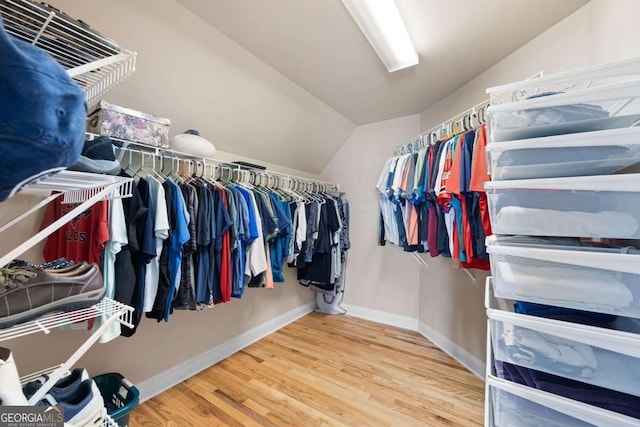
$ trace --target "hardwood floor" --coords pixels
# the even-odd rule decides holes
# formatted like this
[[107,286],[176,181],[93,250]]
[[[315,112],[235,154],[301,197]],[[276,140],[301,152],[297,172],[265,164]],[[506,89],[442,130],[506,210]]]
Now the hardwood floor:
[[131,415],[130,426],[368,426],[479,426],[483,424],[484,383],[417,333],[346,316],[329,316],[313,313],[302,318],[139,406]]

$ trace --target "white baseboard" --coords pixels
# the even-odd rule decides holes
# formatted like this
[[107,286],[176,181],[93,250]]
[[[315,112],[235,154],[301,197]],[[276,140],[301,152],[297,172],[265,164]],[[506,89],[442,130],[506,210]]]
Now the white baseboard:
[[482,361],[474,356],[466,350],[443,335],[433,329],[423,322],[419,322],[418,325],[417,331],[427,339],[436,345],[447,354],[464,366],[472,373],[484,381],[485,380],[486,364]]
[[315,301],[294,309],[245,332],[211,349],[135,385],[140,390],[140,401],[143,402],[159,394],[239,351],[255,342],[313,311],[316,306]]
[[416,331],[418,328],[418,320],[414,318],[363,307],[349,304],[340,304],[347,312],[346,314],[356,317],[375,322],[410,330]]
[[445,336],[434,330],[424,323],[414,318],[409,317],[349,304],[342,304],[342,307],[347,310],[347,314],[352,316],[379,323],[411,330],[418,332],[441,349],[447,354],[464,366],[472,373],[484,381],[486,368],[486,364],[458,345]]

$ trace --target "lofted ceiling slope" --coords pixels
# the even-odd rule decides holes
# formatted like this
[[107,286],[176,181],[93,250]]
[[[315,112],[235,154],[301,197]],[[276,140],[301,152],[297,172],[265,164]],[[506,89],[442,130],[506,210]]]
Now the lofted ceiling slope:
[[51,4],[92,26],[138,54],[137,72],[105,95],[107,101],[172,119],[172,135],[188,129],[197,129],[221,150],[312,173],[320,173],[358,124],[420,113],[583,5],[588,0],[396,0],[420,56],[420,66],[391,74],[387,72],[339,0],[117,0],[48,0]]
[[339,0],[177,0],[183,5],[224,34],[358,125],[422,112],[530,40],[587,3],[582,0],[395,0],[420,58],[419,66],[389,74]]

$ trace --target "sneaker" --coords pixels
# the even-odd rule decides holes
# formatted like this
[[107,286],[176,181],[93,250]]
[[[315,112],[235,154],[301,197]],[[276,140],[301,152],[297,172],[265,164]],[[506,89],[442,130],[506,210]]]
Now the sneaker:
[[96,264],[87,265],[65,272],[57,272],[34,268],[6,267],[0,268],[0,329],[10,327],[36,318],[50,312],[59,311],[68,311],[86,308],[100,301],[104,297],[105,291],[100,272]]
[[64,258],[59,258],[52,261],[41,263],[43,264],[33,264],[27,261],[20,259],[15,259],[9,263],[9,267],[27,267],[40,268],[44,270],[60,270],[64,268],[70,267],[76,264],[74,261],[70,261],[63,257]]
[[107,414],[103,399],[95,382],[91,378],[83,381],[58,400],[50,394],[45,395],[38,405],[51,406],[58,406],[62,408],[64,412],[64,422],[77,427],[101,426],[103,421]]
[[[76,368],[70,373],[59,380],[47,393],[50,394],[57,400],[63,400],[65,396],[72,392],[74,390],[85,380],[91,378],[85,368]],[[49,377],[48,375],[42,375],[42,376],[23,385],[22,387],[22,391],[25,397],[29,399],[48,381]]]
[[47,262],[40,264],[33,264],[27,261],[18,259],[14,259],[9,265],[9,267],[18,267],[39,268],[45,270],[53,270],[56,272],[65,272],[73,268],[76,268],[82,265],[86,264],[86,262],[76,263],[73,261],[66,260],[65,258],[60,258],[53,261]]
[[9,349],[0,347],[0,400],[2,405],[6,406],[27,405],[27,401],[24,395],[23,395],[16,366],[14,362],[13,355]]

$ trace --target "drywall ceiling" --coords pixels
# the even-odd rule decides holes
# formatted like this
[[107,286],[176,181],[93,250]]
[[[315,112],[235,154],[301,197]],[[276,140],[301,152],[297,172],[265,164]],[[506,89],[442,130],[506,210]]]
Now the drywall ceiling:
[[253,54],[358,125],[416,113],[420,113],[580,7],[586,4],[585,0],[395,0],[420,57],[419,66],[389,74],[339,0],[177,0],[183,5]]
[[420,66],[389,75],[339,0],[108,0],[47,0],[53,5],[119,42],[122,46],[138,53],[136,73],[104,95],[106,101],[171,119],[171,135],[190,129],[197,129],[220,150],[312,173],[321,172],[357,125],[421,112],[584,4],[586,0],[396,0],[421,58]]

